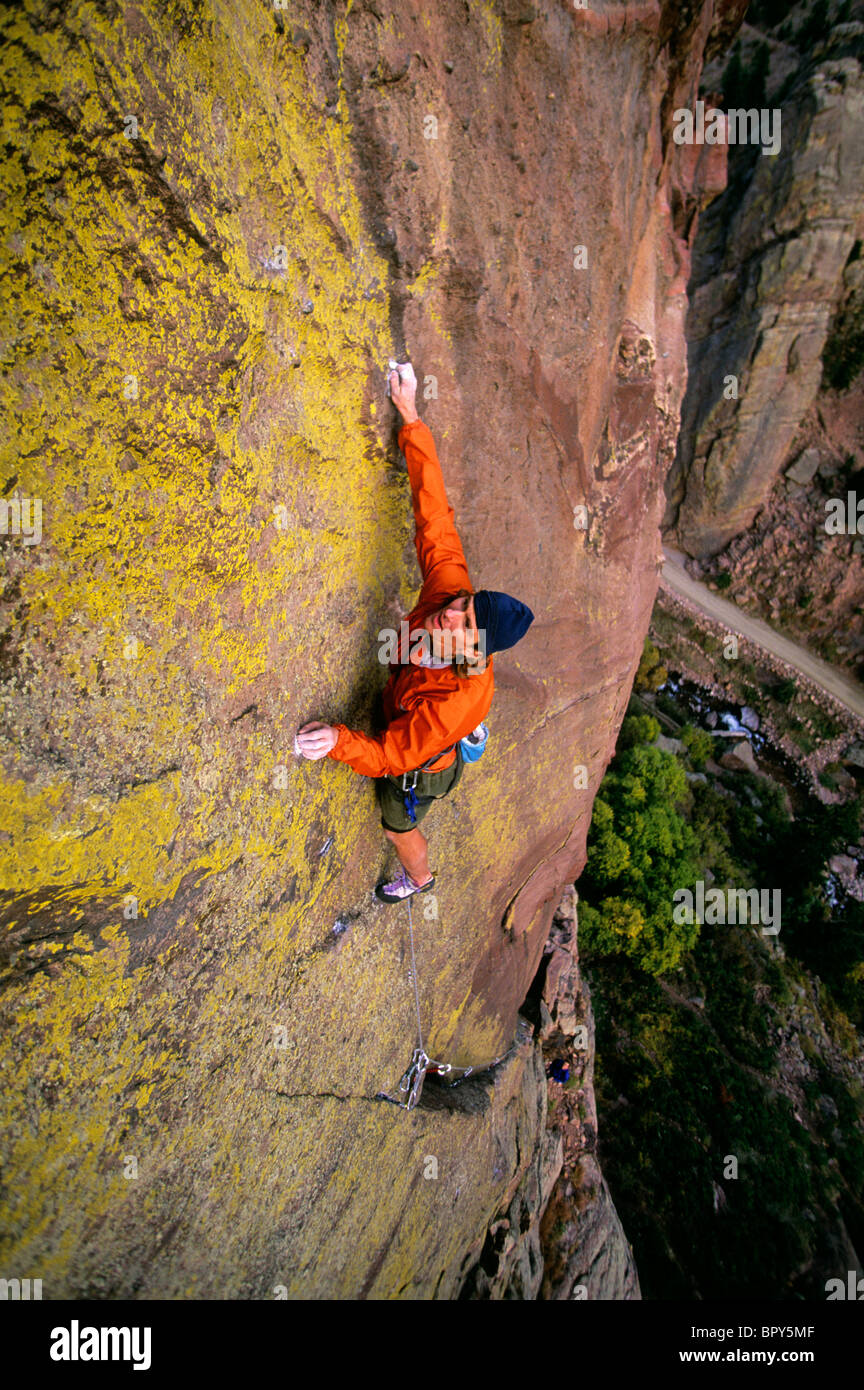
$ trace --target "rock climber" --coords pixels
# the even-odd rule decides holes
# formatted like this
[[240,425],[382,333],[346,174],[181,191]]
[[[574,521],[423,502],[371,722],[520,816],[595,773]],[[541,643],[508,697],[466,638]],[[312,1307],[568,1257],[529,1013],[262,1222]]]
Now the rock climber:
[[398,364],[388,377],[391,400],[403,418],[397,441],[407,463],[416,528],[415,545],[424,583],[397,647],[399,660],[389,659],[391,674],[381,696],[387,729],[377,738],[339,724],[307,723],[297,732],[296,749],[309,760],[328,756],[346,764],[358,773],[375,778],[384,832],[395,848],[403,869],[393,881],[376,885],[376,896],[385,903],[398,903],[413,894],[431,890],[436,880],[428,864],[427,841],[418,826],[434,800],[450,794],[461,779],[463,762],[460,741],[473,733],[489,711],[494,688],[492,653],[512,647],[525,634],[535,615],[526,605],[503,592],[472,589],[431,432],[415,410],[416,378],[410,363]]

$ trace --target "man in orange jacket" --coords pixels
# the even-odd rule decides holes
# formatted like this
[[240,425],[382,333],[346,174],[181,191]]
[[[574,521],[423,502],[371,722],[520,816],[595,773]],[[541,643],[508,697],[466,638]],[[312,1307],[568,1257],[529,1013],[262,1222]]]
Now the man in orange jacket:
[[489,711],[494,691],[492,652],[512,647],[523,635],[535,617],[529,608],[507,594],[484,590],[473,592],[432,435],[415,410],[416,381],[410,362],[390,372],[390,396],[403,419],[397,442],[407,461],[416,527],[415,544],[423,579],[420,597],[400,635],[397,659],[390,658],[391,674],[381,697],[388,728],[375,738],[344,726],[309,722],[297,734],[297,750],[311,760],[327,755],[376,780],[384,832],[396,849],[403,871],[394,881],[377,885],[376,894],[384,902],[399,902],[417,891],[429,891],[436,880],[429,869],[426,840],[418,826],[434,800],[451,792],[463,773],[460,741],[472,733]]

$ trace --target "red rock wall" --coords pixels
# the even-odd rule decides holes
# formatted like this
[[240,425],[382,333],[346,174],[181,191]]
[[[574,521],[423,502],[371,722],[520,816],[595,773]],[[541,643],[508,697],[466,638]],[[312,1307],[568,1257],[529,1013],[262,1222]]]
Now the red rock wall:
[[663,491],[684,385],[685,291],[695,214],[717,172],[670,142],[672,110],[693,98],[704,52],[738,22],[743,4],[570,6],[562,1],[234,5],[146,2],[123,10],[44,8],[7,15],[6,244],[15,365],[5,381],[4,483],[44,502],[42,543],[5,542],[3,900],[10,929],[2,1057],[10,1118],[1,1153],[11,1196],[10,1271],[45,1278],[46,1296],[450,1297],[539,1141],[537,1061],[524,1041],[473,1111],[399,1111],[373,1098],[396,1084],[414,1045],[403,910],[375,905],[370,890],[387,861],[371,784],[342,767],[291,760],[293,728],[313,717],[371,727],[377,631],[407,608],[416,585],[409,503],[380,372],[390,355],[414,361],[475,584],[513,591],[538,615],[527,639],[499,660],[487,755],[429,820],[438,915],[418,915],[418,966],[429,1053],[479,1063],[508,1047],[563,887],[582,870],[593,794],[611,757],[655,597]]

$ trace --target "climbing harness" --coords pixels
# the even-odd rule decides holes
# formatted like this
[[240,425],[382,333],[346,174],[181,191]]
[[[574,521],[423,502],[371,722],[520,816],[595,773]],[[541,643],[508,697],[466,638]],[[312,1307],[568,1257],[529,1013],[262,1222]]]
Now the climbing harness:
[[[402,773],[402,784],[403,800],[408,818],[414,824],[416,820],[416,807],[419,803],[415,791],[419,775],[423,772],[430,770],[431,765],[438,761],[444,756],[455,749],[457,745],[453,744],[430,758],[419,768],[410,772]],[[412,780],[410,786],[407,780],[410,776]]]
[[[406,813],[412,824],[416,822],[416,808],[418,801],[415,790],[420,773],[430,770],[431,766],[458,746],[463,762],[476,762],[483,756],[489,735],[489,729],[482,721],[470,734],[430,758],[418,769],[403,773],[401,786]],[[408,783],[409,776],[413,780]]]
[[466,1080],[471,1074],[488,1070],[505,1060],[515,1050],[516,1042],[503,1054],[492,1061],[481,1066],[456,1067],[452,1064],[429,1059],[423,1042],[411,905],[409,896],[405,900],[408,911],[408,919],[411,960],[410,979],[413,986],[416,1012],[418,1044],[413,1053],[411,1061],[400,1081],[397,1094],[379,1092],[375,1098],[389,1101],[407,1110],[413,1109],[419,1101],[427,1072],[454,1078],[448,1084],[455,1086]]

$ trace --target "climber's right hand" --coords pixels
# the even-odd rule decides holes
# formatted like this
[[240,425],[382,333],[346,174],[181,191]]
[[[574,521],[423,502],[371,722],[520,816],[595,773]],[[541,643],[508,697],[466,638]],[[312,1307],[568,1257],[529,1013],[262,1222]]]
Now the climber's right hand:
[[403,422],[407,424],[419,419],[415,404],[417,381],[412,364],[409,362],[397,364],[398,370],[390,371],[389,382],[391,399],[403,418]]
[[328,754],[338,741],[339,731],[333,726],[329,726],[318,721],[314,721],[303,726],[296,734],[296,751],[308,759],[314,760],[322,758]]

